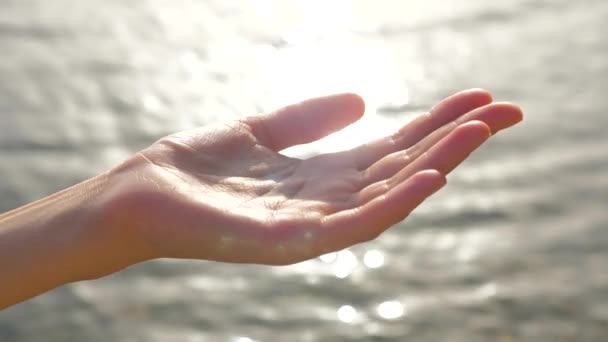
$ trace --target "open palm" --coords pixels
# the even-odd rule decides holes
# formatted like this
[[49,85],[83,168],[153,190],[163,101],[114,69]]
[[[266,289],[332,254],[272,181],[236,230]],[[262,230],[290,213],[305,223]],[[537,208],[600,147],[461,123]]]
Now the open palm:
[[493,103],[490,94],[482,90],[469,90],[444,99],[428,113],[417,118],[390,136],[361,145],[351,150],[300,159],[288,157],[278,152],[290,146],[312,142],[357,120],[364,112],[364,103],[356,94],[342,94],[308,100],[267,114],[179,133],[163,138],[127,163],[129,194],[131,223],[154,257],[196,258],[232,262],[283,264],[300,261],[377,237],[380,233],[403,219],[425,199],[445,184],[445,176],[493,133],[521,121],[521,109],[508,103]]

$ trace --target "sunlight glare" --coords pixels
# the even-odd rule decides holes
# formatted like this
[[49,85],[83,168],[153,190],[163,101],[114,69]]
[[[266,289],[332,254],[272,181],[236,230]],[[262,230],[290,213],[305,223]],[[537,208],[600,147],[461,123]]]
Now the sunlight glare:
[[348,1],[329,2],[316,0],[301,2],[298,7],[299,16],[297,22],[286,37],[287,46],[278,48],[268,44],[260,47],[256,56],[257,71],[255,78],[268,87],[264,94],[264,109],[275,109],[307,98],[343,92],[353,92],[362,96],[366,102],[366,113],[360,121],[343,130],[304,148],[297,147],[287,150],[286,154],[291,155],[334,152],[351,148],[368,141],[388,134],[394,130],[394,123],[379,117],[376,112],[379,106],[388,103],[397,98],[400,103],[407,104],[408,92],[405,82],[395,71],[399,69],[387,44],[383,42],[365,40],[351,33],[350,29],[353,3]]
[[[308,151],[312,148],[315,152],[326,153],[345,150],[390,133],[395,129],[392,121],[380,118],[376,112],[377,107],[388,98],[403,98],[406,103],[408,95],[405,86],[391,76],[391,64],[381,48],[345,46],[338,47],[315,44],[314,45],[295,47],[276,52],[274,59],[266,62],[268,64],[265,70],[267,81],[273,91],[268,100],[272,103],[269,107],[276,108],[308,98],[342,92],[353,92],[362,96],[366,103],[366,114],[356,123],[311,145]],[[293,151],[302,151],[301,147],[289,149]],[[391,91],[399,93],[395,95],[386,95]]]

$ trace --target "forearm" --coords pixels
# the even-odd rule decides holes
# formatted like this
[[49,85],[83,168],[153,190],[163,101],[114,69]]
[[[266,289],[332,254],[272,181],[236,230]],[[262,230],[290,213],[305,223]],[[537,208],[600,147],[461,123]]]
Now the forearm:
[[107,203],[108,175],[104,174],[16,210],[0,215],[0,309],[32,297],[56,287],[71,282],[99,277],[125,267],[131,262],[132,256],[126,254],[126,249],[120,247],[115,225]]

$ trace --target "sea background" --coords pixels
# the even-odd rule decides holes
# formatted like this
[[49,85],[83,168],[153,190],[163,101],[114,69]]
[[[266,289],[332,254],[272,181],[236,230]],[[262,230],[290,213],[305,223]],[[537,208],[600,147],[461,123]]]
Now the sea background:
[[406,220],[375,241],[289,267],[242,266],[196,261],[161,260],[140,265],[100,280],[67,285],[0,313],[0,341],[456,341],[606,341],[608,335],[608,2],[597,0],[509,0],[343,1],[45,0],[0,0],[0,212],[7,211],[102,172],[164,135],[213,122],[261,112],[311,96],[340,91],[358,91],[368,102],[364,121],[317,144],[287,152],[302,156],[346,148],[392,131],[445,96],[463,88],[482,87],[493,91],[496,99],[517,102],[527,115],[520,126],[498,135],[449,177],[449,185]]

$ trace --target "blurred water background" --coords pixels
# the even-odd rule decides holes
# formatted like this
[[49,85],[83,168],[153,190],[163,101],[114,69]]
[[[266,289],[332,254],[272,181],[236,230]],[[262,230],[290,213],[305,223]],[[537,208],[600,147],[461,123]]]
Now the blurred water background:
[[0,0],[0,211],[6,211],[100,173],[165,134],[213,122],[264,111],[310,96],[345,90],[360,92],[369,104],[364,122],[323,142],[291,153],[306,154],[345,148],[390,131],[453,91],[471,87],[486,87],[499,99],[517,102],[526,110],[526,120],[520,127],[499,135],[449,178],[449,186],[426,203],[405,222],[373,242],[289,267],[237,266],[203,262],[162,260],[143,264],[104,279],[65,286],[0,313],[0,341],[476,341],[605,341],[608,337],[608,95],[607,1],[521,0],[332,1],[54,0]]

